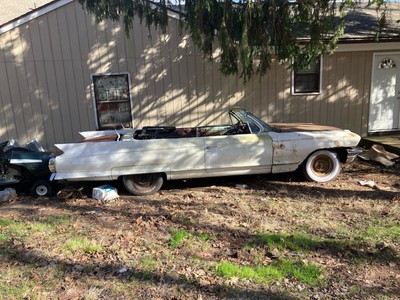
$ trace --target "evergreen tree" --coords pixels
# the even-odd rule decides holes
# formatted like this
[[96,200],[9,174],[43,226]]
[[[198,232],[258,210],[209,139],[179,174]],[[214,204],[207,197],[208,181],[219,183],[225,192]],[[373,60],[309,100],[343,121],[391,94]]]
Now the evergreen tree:
[[[173,6],[180,12],[181,24],[190,34],[194,43],[206,56],[211,58],[213,50],[217,44],[221,49],[221,72],[225,75],[240,74],[246,82],[253,74],[265,74],[271,63],[272,58],[282,61],[297,58],[298,63],[294,68],[303,68],[309,65],[312,59],[321,55],[331,53],[335,50],[338,41],[344,32],[346,14],[350,11],[366,7],[375,7],[377,11],[377,22],[376,33],[377,37],[386,24],[386,15],[387,7],[384,0],[372,0],[368,1],[302,0],[296,1],[282,0],[175,0],[177,5]],[[168,25],[168,7],[172,4],[166,0],[151,1],[147,0],[79,0],[89,13],[94,13],[98,22],[107,19],[116,21],[123,20],[127,34],[132,29],[134,18],[137,17],[149,27],[153,26],[158,27],[165,33]]]

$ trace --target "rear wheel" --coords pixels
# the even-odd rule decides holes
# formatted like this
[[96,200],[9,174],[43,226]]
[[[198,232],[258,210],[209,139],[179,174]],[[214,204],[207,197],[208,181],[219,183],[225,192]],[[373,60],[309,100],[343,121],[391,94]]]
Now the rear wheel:
[[46,197],[50,196],[52,192],[52,188],[50,182],[46,180],[38,180],[32,185],[31,192],[33,196],[38,197]]
[[129,175],[123,176],[123,183],[127,191],[132,194],[140,196],[143,195],[147,195],[155,193],[160,189],[163,183],[163,178],[162,174],[156,173],[158,174],[149,174]]
[[311,154],[307,159],[303,165],[303,172],[306,178],[311,181],[318,182],[327,182],[332,180],[337,177],[341,170],[341,163],[336,152],[325,150],[320,150]]

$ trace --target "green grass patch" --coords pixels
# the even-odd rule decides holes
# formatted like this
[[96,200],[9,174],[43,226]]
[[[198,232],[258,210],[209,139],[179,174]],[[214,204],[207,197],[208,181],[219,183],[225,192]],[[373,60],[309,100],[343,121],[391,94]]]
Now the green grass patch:
[[276,263],[276,267],[282,271],[285,276],[291,275],[298,280],[304,283],[311,285],[315,285],[321,282],[320,277],[322,275],[322,271],[317,265],[313,264],[306,264],[302,262],[296,262],[292,260],[283,260]]
[[190,233],[187,232],[183,230],[171,230],[171,238],[169,242],[169,244],[172,249],[176,249],[177,248],[183,244],[185,239],[191,236]]
[[67,241],[65,244],[65,249],[66,249],[72,252],[81,251],[90,254],[100,252],[104,250],[105,249],[103,246],[99,245],[92,241],[85,238],[75,238],[77,239],[72,239]]
[[69,225],[71,220],[71,216],[67,215],[45,215],[47,216],[42,216],[36,217],[31,221],[33,221],[32,225],[34,229],[35,228],[42,229],[40,228],[49,229],[55,229],[60,226],[65,226]]
[[0,227],[5,227],[11,225],[14,221],[7,219],[0,219]]
[[219,276],[230,278],[236,277],[240,279],[251,279],[261,283],[269,283],[275,281],[281,281],[284,277],[292,276],[300,282],[310,285],[317,285],[321,283],[321,276],[323,272],[316,264],[307,264],[286,259],[275,262],[268,266],[258,266],[254,267],[250,266],[244,266],[228,262],[222,262],[217,265],[214,270],[214,273]]
[[14,222],[12,223],[6,227],[7,232],[8,232],[11,234],[21,235],[25,233],[29,230],[29,226],[28,226],[25,224],[18,222]]
[[204,233],[196,232],[195,235],[197,237],[201,240],[199,241],[205,242],[209,240],[210,239],[210,235],[206,233]]
[[152,259],[148,258],[142,258],[141,260],[140,258],[139,264],[142,268],[154,270],[152,269],[155,269],[157,265],[157,262]]
[[55,232],[58,226],[67,226],[70,222],[70,216],[66,215],[50,215],[46,216],[35,217],[32,221],[22,222],[5,219],[0,219],[0,228],[2,231],[14,236],[18,236],[31,235],[35,233],[51,232]]
[[394,241],[399,239],[400,237],[400,225],[396,224],[397,225],[385,226],[370,226],[366,228],[364,238],[367,240],[371,240],[376,242],[378,240],[386,240],[388,239]]
[[89,253],[90,254],[99,252],[104,251],[105,248],[103,246],[95,244],[90,244],[83,248],[83,250],[85,253]]
[[324,241],[323,240],[310,235],[302,234],[295,234],[291,235],[285,234],[257,234],[256,237],[257,241],[262,244],[267,246],[271,250],[276,248],[281,251],[285,250],[289,250],[299,252],[305,252],[317,249],[317,245]]
[[[6,268],[1,271],[0,282],[0,299],[25,299],[30,290],[33,286],[33,282],[26,277],[26,269],[22,270],[15,268]],[[12,284],[9,283],[12,282]]]
[[10,237],[6,234],[0,233],[0,242],[7,242],[9,238]]
[[184,244],[190,248],[197,248],[201,250],[207,249],[209,247],[209,243],[210,235],[207,233],[202,233],[197,231],[191,232],[183,231],[185,230],[171,228],[169,231],[171,235],[169,242],[169,246],[173,249],[177,248]]

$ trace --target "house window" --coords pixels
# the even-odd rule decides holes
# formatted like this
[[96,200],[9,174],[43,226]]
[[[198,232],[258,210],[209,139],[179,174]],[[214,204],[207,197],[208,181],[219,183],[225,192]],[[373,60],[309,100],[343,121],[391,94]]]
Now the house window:
[[108,74],[104,75],[98,74],[100,75],[93,75],[93,85],[98,128],[99,130],[112,129],[124,127],[132,127],[132,119],[131,108],[129,78],[128,74]]
[[386,58],[382,60],[379,64],[378,68],[388,69],[392,68],[396,68],[396,64],[394,60],[390,58]]
[[321,88],[321,58],[317,58],[313,60],[308,68],[301,69],[293,72],[293,86],[292,90],[293,94],[300,94],[319,93]]

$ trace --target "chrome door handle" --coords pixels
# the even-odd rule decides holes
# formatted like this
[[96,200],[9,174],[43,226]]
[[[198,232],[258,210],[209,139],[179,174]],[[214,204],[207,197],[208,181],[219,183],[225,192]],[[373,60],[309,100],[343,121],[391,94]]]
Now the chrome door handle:
[[205,150],[206,148],[206,150],[213,149],[217,148],[217,146],[206,146]]

